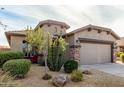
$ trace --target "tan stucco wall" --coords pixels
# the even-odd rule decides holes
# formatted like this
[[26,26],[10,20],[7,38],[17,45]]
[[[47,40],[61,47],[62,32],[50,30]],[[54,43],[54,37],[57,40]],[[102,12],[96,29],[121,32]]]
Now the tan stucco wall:
[[22,47],[21,49],[22,42],[25,38],[25,36],[11,36],[11,50],[14,51],[22,51]]
[[124,46],[124,39],[120,39],[122,40],[117,40],[116,42],[118,47],[119,46]]
[[117,48],[117,50],[116,48],[117,52],[124,52],[124,38],[120,38],[122,39],[116,41],[117,45],[116,44]]
[[74,43],[74,35],[71,35],[66,37],[66,41],[69,45],[73,45]]
[[[62,31],[62,34],[65,34],[66,32],[66,28],[64,27],[62,28],[61,26],[52,24],[49,26],[47,25],[49,24],[44,24],[42,27],[43,30],[48,31],[52,34],[55,35],[56,34],[60,34]],[[22,39],[23,40],[26,38],[23,36],[11,36],[11,46],[10,46],[12,51],[22,51],[21,47],[22,43]],[[56,31],[57,28],[57,33]]]
[[71,58],[70,54],[70,50],[69,46],[74,44],[74,35],[70,35],[72,36],[67,36],[66,35],[65,40],[68,44],[68,45],[66,49],[66,54],[65,59],[68,60]]
[[92,39],[105,40],[112,41],[116,41],[116,39],[110,34],[106,34],[108,33],[103,31],[100,33],[99,34],[97,30],[93,30],[88,32],[87,30],[83,30],[85,31],[81,31],[77,33],[75,33],[74,38],[75,39],[74,42],[75,44],[77,39],[78,41],[78,38],[88,38]]
[[[65,27],[61,28],[61,26],[52,24],[49,26],[48,25],[48,24],[46,24],[42,26],[42,29],[46,31],[50,31],[49,32],[54,35],[57,34],[61,34],[59,33],[65,34],[66,32],[66,28]],[[57,28],[57,32],[56,30]]]

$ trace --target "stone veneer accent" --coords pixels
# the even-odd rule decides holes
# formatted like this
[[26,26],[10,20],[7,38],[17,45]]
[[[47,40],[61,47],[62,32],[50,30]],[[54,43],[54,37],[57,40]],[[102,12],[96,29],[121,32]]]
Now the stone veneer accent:
[[74,45],[70,46],[70,51],[69,56],[71,60],[74,60],[80,62],[80,47],[82,46],[78,45]]

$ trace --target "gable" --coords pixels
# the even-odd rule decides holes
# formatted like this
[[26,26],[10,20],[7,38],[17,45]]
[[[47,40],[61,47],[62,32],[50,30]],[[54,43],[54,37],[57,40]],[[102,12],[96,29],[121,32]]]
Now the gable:
[[[92,24],[85,26],[77,29],[66,34],[66,35],[70,35],[82,32],[83,31],[87,31],[92,33],[90,34],[95,34],[90,31],[95,31],[99,33],[103,32],[101,33],[107,33],[108,36],[109,34],[113,36],[112,37],[116,39],[117,40],[121,39],[120,38],[115,32],[108,28],[98,26],[92,25],[90,25]],[[110,35],[110,37],[111,37],[111,36]]]
[[87,29],[80,31],[74,34],[75,40],[74,40],[76,44],[76,40],[78,40],[78,38],[84,38],[95,39],[100,40],[113,41],[113,42],[117,40],[112,34],[105,31],[99,31],[95,29],[90,30],[92,31],[87,31],[89,30]]

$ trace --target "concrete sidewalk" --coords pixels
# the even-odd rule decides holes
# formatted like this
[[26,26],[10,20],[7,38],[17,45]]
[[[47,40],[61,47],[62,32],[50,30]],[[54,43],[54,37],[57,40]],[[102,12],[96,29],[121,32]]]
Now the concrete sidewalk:
[[102,64],[88,65],[82,65],[78,68],[82,70],[94,69],[105,72],[111,74],[122,77],[124,77],[124,64],[112,63],[105,63],[107,64]]

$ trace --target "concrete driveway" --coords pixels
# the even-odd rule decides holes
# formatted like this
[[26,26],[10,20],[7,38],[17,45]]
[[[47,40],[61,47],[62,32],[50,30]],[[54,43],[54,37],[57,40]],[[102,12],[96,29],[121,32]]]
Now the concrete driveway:
[[111,74],[122,77],[124,77],[124,64],[112,63],[105,63],[107,64],[102,64],[88,65],[81,65],[79,68],[83,70],[94,69],[105,72]]

